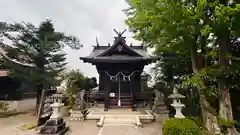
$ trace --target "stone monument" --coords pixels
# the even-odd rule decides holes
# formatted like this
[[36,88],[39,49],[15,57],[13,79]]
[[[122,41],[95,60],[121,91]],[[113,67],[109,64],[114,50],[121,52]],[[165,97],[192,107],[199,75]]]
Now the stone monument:
[[182,111],[181,113],[183,107],[185,107],[185,105],[181,103],[181,99],[185,98],[185,96],[181,94],[178,93],[176,88],[173,89],[173,94],[170,94],[168,97],[168,98],[173,100],[173,103],[171,105],[176,111],[175,118],[185,118],[185,117],[182,113]]
[[164,98],[159,90],[156,89],[152,92],[154,92],[155,96],[154,102],[152,107],[152,111],[155,117],[155,120],[158,121],[158,122],[163,120],[168,117],[167,114],[168,116],[168,111],[164,103]]
[[87,108],[86,110],[87,106],[84,100],[84,98],[85,90],[83,90],[79,92],[75,95],[77,96],[74,96],[74,105],[72,109],[70,111],[71,115],[70,113],[70,120],[84,120],[85,118],[85,114],[87,110]]
[[46,122],[40,130],[40,135],[64,135],[67,131],[70,128],[66,127],[66,124],[64,120],[61,112],[61,108],[64,106],[62,102],[62,95],[60,94],[55,94],[52,96],[54,100],[54,103],[50,105],[52,107],[53,111],[52,115],[51,115],[49,120],[46,121]]

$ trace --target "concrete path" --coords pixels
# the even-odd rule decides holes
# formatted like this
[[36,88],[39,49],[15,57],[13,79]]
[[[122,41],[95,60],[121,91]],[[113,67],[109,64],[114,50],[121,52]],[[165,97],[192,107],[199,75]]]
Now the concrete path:
[[142,128],[138,128],[133,125],[106,125],[100,129],[97,135],[162,135],[162,133],[161,124],[157,123],[151,123],[153,124],[148,124],[146,125]]
[[138,131],[138,128],[137,128],[132,125],[133,126],[129,125],[118,125],[120,126],[114,125],[106,125],[102,128],[101,128],[97,135],[142,135],[142,133]]

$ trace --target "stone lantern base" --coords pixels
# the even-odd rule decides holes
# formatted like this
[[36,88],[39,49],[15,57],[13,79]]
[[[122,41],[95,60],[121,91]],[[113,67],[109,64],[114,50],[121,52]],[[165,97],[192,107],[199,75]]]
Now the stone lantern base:
[[40,130],[39,135],[63,135],[67,132],[69,128],[67,126],[66,128],[66,124],[63,119],[64,118],[58,118],[54,119],[51,119],[47,120],[47,121]]

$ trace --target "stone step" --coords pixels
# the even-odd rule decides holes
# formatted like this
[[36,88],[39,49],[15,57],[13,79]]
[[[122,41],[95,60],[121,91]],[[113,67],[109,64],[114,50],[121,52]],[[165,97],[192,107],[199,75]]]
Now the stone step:
[[136,120],[132,119],[116,119],[112,118],[114,119],[105,119],[104,121],[104,125],[107,124],[117,124],[115,125],[122,124],[135,124],[136,122]]
[[[130,100],[131,102],[131,98],[120,98],[120,99],[120,100],[124,100],[129,101]],[[119,98],[111,98],[111,99],[108,100],[118,100]]]
[[105,119],[118,119],[116,120],[121,119],[135,119],[135,115],[107,115],[106,114]]
[[125,105],[119,106],[115,105],[111,105],[107,107],[110,108],[131,108],[133,106],[129,105]]
[[[120,100],[122,104],[123,103],[132,103],[132,101],[130,100]],[[108,103],[118,103],[118,100],[113,100]]]
[[115,124],[104,124],[104,127],[109,126],[134,126],[136,124],[132,124],[126,123],[128,124],[124,123],[119,123]]
[[[121,99],[121,106],[119,107],[131,107],[132,105],[132,101],[129,99]],[[109,102],[109,107],[114,108],[118,107],[119,109],[118,103],[118,99],[111,99]]]
[[[120,99],[123,100],[131,100],[131,98],[126,98],[128,97],[123,98],[121,97]],[[118,100],[119,98],[115,97],[117,98],[111,98],[108,100]]]
[[[121,104],[132,104],[132,102],[130,101],[122,101],[121,99]],[[111,102],[109,103],[111,104],[118,104],[118,101],[113,101]]]

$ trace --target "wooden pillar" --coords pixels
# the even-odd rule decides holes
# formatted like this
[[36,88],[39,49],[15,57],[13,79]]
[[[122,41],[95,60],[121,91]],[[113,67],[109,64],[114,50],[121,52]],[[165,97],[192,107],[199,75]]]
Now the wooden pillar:
[[141,73],[136,73],[132,76],[131,81],[131,90],[132,104],[132,110],[135,111],[136,111],[136,93],[140,91],[141,87]]
[[108,111],[109,101],[109,94],[112,84],[112,82],[108,79],[110,78],[105,78],[105,80],[104,87],[105,85],[104,94],[104,111]]
[[99,91],[103,92],[104,91],[104,87],[103,89],[104,85],[103,87],[104,83],[104,73],[103,75],[100,71],[99,73],[99,86],[98,87]]
[[135,102],[136,98],[136,78],[134,74],[131,78],[130,84],[131,92],[132,106],[132,111],[136,111],[136,100]]

